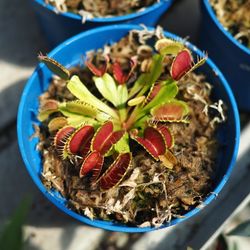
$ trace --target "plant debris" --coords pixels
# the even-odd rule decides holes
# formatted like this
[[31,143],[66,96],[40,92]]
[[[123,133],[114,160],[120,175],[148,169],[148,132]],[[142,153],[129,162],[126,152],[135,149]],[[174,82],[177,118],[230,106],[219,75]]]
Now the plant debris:
[[224,27],[240,42],[245,46],[249,48],[250,48],[250,0],[210,0],[211,5],[213,8],[219,20]]
[[[88,60],[86,65],[92,65],[84,68],[79,66],[70,69],[70,80],[61,79],[57,76],[53,77],[47,91],[40,96],[40,112],[38,117],[43,118],[40,128],[40,141],[37,147],[43,157],[43,169],[41,175],[44,185],[49,189],[54,189],[60,192],[68,201],[68,207],[92,219],[114,220],[129,225],[136,225],[140,227],[151,226],[158,227],[174,218],[181,217],[190,209],[200,204],[213,187],[213,180],[215,172],[216,154],[219,146],[215,136],[218,124],[226,120],[225,107],[221,100],[211,101],[212,86],[206,81],[204,76],[191,72],[190,68],[195,68],[189,58],[189,54],[177,52],[188,50],[176,41],[164,38],[158,31],[154,33],[145,31],[132,31],[118,42],[104,47],[96,51],[90,51],[87,56]],[[117,86],[121,88],[127,87],[131,94],[139,75],[146,74],[153,68],[153,60],[156,56],[153,47],[147,42],[153,39],[157,41],[155,47],[163,55],[159,65],[155,69],[158,73],[156,84],[153,89],[145,91],[145,98],[135,98],[127,110],[141,110],[137,107],[149,107],[150,112],[149,117],[155,117],[139,123],[132,117],[138,118],[139,111],[135,117],[132,112],[128,118],[124,117],[124,112],[119,112],[120,119],[124,119],[124,129],[131,134],[124,136],[119,129],[113,130],[112,122],[107,122],[98,129],[89,146],[86,135],[92,136],[92,126],[87,127],[86,123],[77,130],[71,125],[64,126],[59,132],[49,131],[51,121],[60,118],[58,124],[62,124],[65,117],[72,118],[66,111],[58,108],[59,102],[64,102],[68,105],[73,104],[75,112],[82,103],[78,102],[67,87],[76,75],[99,100],[103,99],[100,93],[116,106],[120,106],[119,100],[105,94],[98,84],[110,74],[114,74]],[[155,98],[163,87],[172,85],[169,81],[174,76],[178,79],[177,83],[178,93],[174,100],[161,105],[154,108]],[[85,138],[84,147],[75,146],[80,138]],[[169,110],[167,115],[158,119],[157,113]],[[80,106],[84,112],[95,112],[95,109]],[[112,116],[112,112],[106,106],[102,108]],[[177,62],[186,61],[181,68],[177,66]],[[124,170],[118,179],[117,170],[121,171],[121,165]],[[51,136],[55,136],[55,144],[51,144]],[[112,151],[113,146],[117,152],[122,152],[119,156]],[[80,156],[71,157],[72,151]],[[56,143],[64,141],[58,138],[65,138],[64,144]],[[89,153],[83,153],[86,145]],[[105,142],[100,143],[101,138],[106,138]],[[100,71],[105,66],[106,73]],[[129,137],[134,138],[127,144]],[[100,75],[92,77],[94,72]],[[109,89],[112,81],[109,77]],[[166,120],[167,126],[162,127]],[[96,101],[96,108],[100,103]],[[140,134],[141,127],[144,134]],[[169,94],[164,96],[165,101]],[[40,60],[44,59],[40,54]],[[132,127],[138,126],[137,130]]]
[[59,12],[72,12],[80,15],[83,17],[83,21],[96,17],[104,17],[119,16],[128,14],[137,11],[141,11],[145,8],[157,2],[157,0],[125,0],[121,1],[113,0],[94,0],[96,1],[88,0],[45,0],[46,4],[51,4],[55,6]]

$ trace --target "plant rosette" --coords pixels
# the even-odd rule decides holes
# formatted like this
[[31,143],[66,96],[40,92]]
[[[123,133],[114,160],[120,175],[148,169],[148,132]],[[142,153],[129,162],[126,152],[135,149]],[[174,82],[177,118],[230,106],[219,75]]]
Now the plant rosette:
[[[18,114],[18,131],[19,145],[28,170],[38,186],[51,201],[68,214],[88,224],[110,230],[132,232],[144,232],[176,224],[190,217],[215,198],[229,177],[237,154],[239,137],[239,118],[233,96],[224,78],[214,64],[194,46],[169,33],[163,33],[161,29],[151,30],[143,29],[137,26],[122,25],[102,28],[80,34],[65,42],[47,56],[40,54],[39,59],[45,64],[40,64],[24,90]],[[84,66],[80,64],[83,52],[85,56]],[[198,67],[201,72],[193,73]],[[198,56],[196,61],[192,52]],[[27,139],[33,134],[32,140]],[[97,43],[95,37],[100,37]]]
[[[108,25],[132,23],[130,24],[143,24],[146,26],[155,26],[160,17],[167,11],[174,0],[146,1],[139,1],[140,6],[135,6],[137,1],[123,1],[123,3],[117,5],[117,1],[112,1],[113,9],[116,9],[111,12],[111,7],[107,8],[107,1],[103,1],[101,0],[99,4],[92,2],[84,1],[86,6],[81,5],[73,8],[76,11],[72,11],[72,5],[78,1],[67,1],[67,5],[64,1],[56,1],[32,0],[32,4],[37,15],[41,27],[49,43],[52,47],[70,37],[83,31]],[[127,5],[131,6],[130,9]]]
[[203,0],[201,1],[202,17],[202,22],[200,30],[200,37],[199,46],[209,52],[209,55],[216,63],[222,71],[227,79],[235,95],[239,108],[246,111],[250,110],[250,101],[249,97],[250,89],[250,49],[249,47],[250,43],[249,38],[250,40],[249,5],[249,1],[231,1],[225,4],[224,1]]

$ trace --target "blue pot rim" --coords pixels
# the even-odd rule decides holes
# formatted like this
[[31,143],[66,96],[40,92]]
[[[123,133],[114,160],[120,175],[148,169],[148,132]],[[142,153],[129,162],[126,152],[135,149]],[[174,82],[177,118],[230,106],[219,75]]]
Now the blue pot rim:
[[[125,15],[112,17],[97,17],[89,19],[86,20],[89,22],[99,23],[106,22],[112,24],[112,22],[117,22],[126,21],[144,15],[157,9],[162,7],[164,4],[169,3],[170,6],[174,0],[160,0],[160,2],[158,2],[150,6],[145,8],[145,10]],[[44,7],[56,13],[58,12],[54,6],[45,3],[44,0],[33,0],[37,3],[43,7]],[[80,15],[68,12],[60,12],[60,15],[77,20],[81,21],[82,19]]]
[[206,8],[206,9],[213,21],[216,25],[223,33],[226,37],[238,47],[242,50],[249,55],[250,55],[250,48],[247,47],[242,44],[236,39],[233,37],[231,33],[224,28],[224,27],[219,21],[216,15],[209,2],[209,0],[203,0],[204,5]]
[[[61,203],[44,187],[39,176],[32,171],[32,166],[30,166],[24,147],[23,141],[25,140],[22,136],[22,128],[21,124],[23,115],[24,105],[30,89],[39,69],[46,66],[42,63],[39,63],[26,85],[24,89],[18,109],[17,126],[17,130],[19,149],[20,149],[23,160],[28,171],[36,185],[45,196],[47,198],[56,206],[65,213],[82,222],[91,226],[102,228],[107,230],[131,233],[147,232],[171,226],[179,223],[197,214],[202,209],[218,196],[219,193],[228,180],[236,161],[239,147],[240,131],[240,120],[236,102],[231,89],[223,75],[209,57],[206,62],[220,79],[231,102],[232,106],[233,115],[235,123],[235,134],[236,136],[233,154],[229,165],[225,174],[220,182],[202,203],[202,206],[195,207],[180,218],[173,219],[170,223],[166,223],[157,228],[153,227],[132,227],[117,223],[99,220],[92,220],[69,209],[61,202]],[[64,47],[85,36],[92,35],[102,31],[108,32],[110,30],[123,29],[128,31],[134,29],[140,30],[142,27],[138,25],[121,24],[123,25],[114,25],[106,26],[83,32],[68,39],[59,45],[48,54],[49,57],[52,57],[64,49]],[[197,47],[177,36],[168,32],[164,32],[165,36],[184,41],[185,45],[189,47],[193,52],[200,56],[204,56],[204,53],[200,51]],[[155,28],[148,27],[149,31]]]

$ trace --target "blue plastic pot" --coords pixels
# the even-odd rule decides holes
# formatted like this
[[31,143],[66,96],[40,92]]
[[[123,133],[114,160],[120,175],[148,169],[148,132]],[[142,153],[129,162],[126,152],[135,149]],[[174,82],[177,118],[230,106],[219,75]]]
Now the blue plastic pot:
[[169,8],[173,1],[174,0],[162,0],[148,7],[143,11],[121,16],[105,18],[95,18],[88,20],[82,25],[82,19],[80,15],[74,14],[69,12],[57,14],[54,7],[50,5],[46,5],[43,0],[31,0],[36,13],[40,24],[44,33],[48,40],[50,45],[54,46],[68,38],[81,32],[87,30],[103,26],[117,24],[123,24],[127,23],[136,24],[143,24],[147,26],[155,26],[157,22],[164,12]]
[[[42,161],[40,153],[35,149],[38,142],[38,138],[29,139],[34,132],[33,124],[39,124],[36,118],[38,111],[39,103],[38,98],[48,87],[52,74],[42,62],[37,67],[27,83],[23,92],[18,112],[18,118],[17,127],[19,147],[25,164],[32,178],[37,186],[41,191],[50,201],[67,214],[80,221],[93,226],[115,231],[128,232],[145,232],[157,229],[149,227],[141,228],[123,225],[119,223],[97,220],[91,220],[68,209],[66,200],[57,192],[46,190],[40,179],[40,174],[42,167]],[[206,63],[200,69],[214,86],[213,95],[214,100],[222,99],[227,107],[227,121],[220,126],[218,133],[218,139],[223,146],[218,152],[218,157],[215,183],[213,192],[204,200],[204,206],[210,203],[215,198],[227,181],[233,168],[236,158],[238,150],[240,132],[239,117],[236,104],[231,90],[222,74],[209,58]],[[114,25],[100,28],[81,33],[69,39],[54,49],[49,55],[68,67],[75,65],[81,61],[82,54],[90,50],[101,48],[107,43],[117,41],[128,33],[131,29],[141,29],[141,26],[129,25]],[[190,211],[182,218],[175,219],[161,227],[162,228],[174,225],[193,216],[199,212],[201,208],[197,207]],[[203,56],[202,52],[188,42],[187,45],[196,55]],[[175,39],[181,39],[174,35],[166,32],[165,35]]]
[[207,51],[209,55],[216,63],[223,73],[227,79],[235,95],[239,108],[243,110],[250,110],[250,49],[244,46],[229,33],[222,25],[217,18],[208,0],[203,0],[201,4],[202,8],[202,23],[200,33],[200,40],[199,47]]

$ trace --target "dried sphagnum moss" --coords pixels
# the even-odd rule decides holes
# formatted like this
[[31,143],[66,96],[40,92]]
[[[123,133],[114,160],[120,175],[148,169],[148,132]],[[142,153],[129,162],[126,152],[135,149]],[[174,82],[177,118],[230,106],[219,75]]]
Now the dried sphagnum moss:
[[[202,200],[212,189],[216,151],[218,146],[215,137],[216,123],[224,121],[225,117],[223,113],[222,102],[214,103],[210,100],[211,85],[205,81],[204,76],[190,73],[179,82],[179,98],[188,103],[191,111],[188,124],[173,123],[169,125],[175,139],[175,144],[173,151],[178,160],[178,164],[171,170],[157,162],[136,144],[130,146],[137,147],[138,154],[133,156],[133,164],[122,182],[117,186],[105,192],[100,191],[97,186],[91,186],[85,181],[79,178],[79,167],[69,161],[61,161],[58,156],[53,146],[49,146],[50,137],[45,125],[40,127],[40,142],[38,147],[43,157],[43,164],[42,179],[45,186],[49,189],[54,188],[67,198],[69,207],[74,210],[92,219],[97,218],[107,220],[114,220],[133,225],[144,226],[159,226],[175,217],[182,216],[187,210],[199,204]],[[125,70],[128,66],[129,58],[137,56],[139,64],[136,70],[138,74],[145,69],[145,65],[149,64],[153,49],[144,42],[156,34],[155,33],[144,31],[131,31],[129,35],[123,38],[117,43],[94,52],[89,52],[89,56],[94,56],[96,65],[102,62],[104,53],[108,53],[113,61],[119,60]],[[60,100],[73,98],[65,89],[65,82],[57,77],[52,80],[47,92],[40,96],[40,102],[51,98]],[[88,70],[77,67],[70,70],[75,73],[77,72],[81,79],[91,88],[93,84]],[[166,75],[169,71],[169,59],[164,61]],[[159,29],[156,32],[157,37],[163,37]],[[211,110],[216,110],[216,114],[211,115]]]
[[157,2],[157,0],[123,0],[121,1],[113,0],[60,0],[45,0],[46,3],[50,3],[56,7],[58,11],[63,12],[67,12],[67,11],[79,14],[83,16],[83,19],[87,18],[99,17],[118,16],[128,14],[133,12],[138,11]]
[[224,27],[238,40],[245,46],[250,48],[250,0],[210,0],[210,2],[219,20]]

